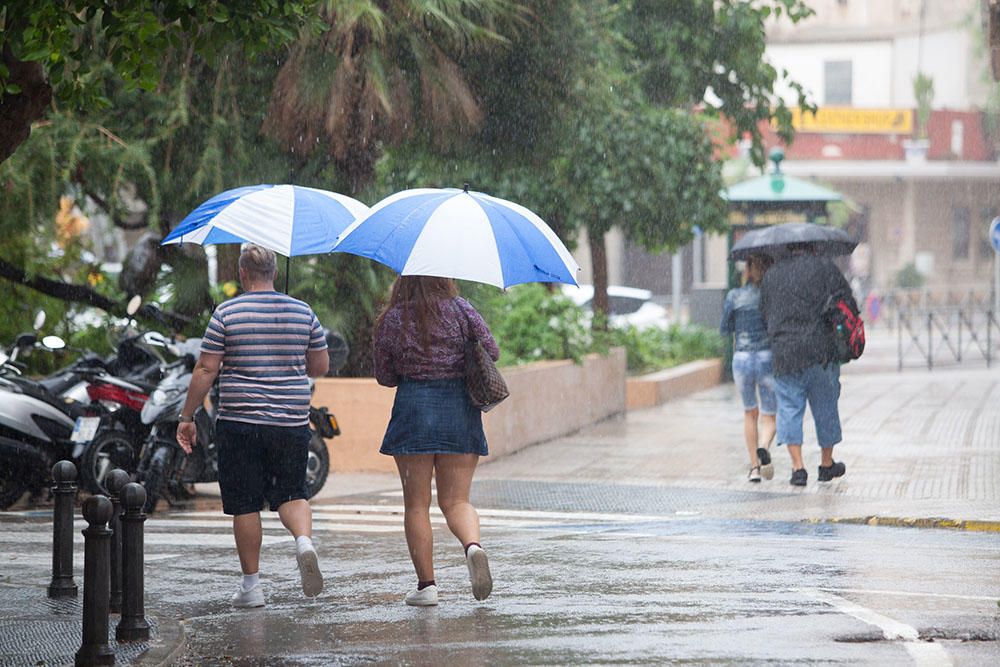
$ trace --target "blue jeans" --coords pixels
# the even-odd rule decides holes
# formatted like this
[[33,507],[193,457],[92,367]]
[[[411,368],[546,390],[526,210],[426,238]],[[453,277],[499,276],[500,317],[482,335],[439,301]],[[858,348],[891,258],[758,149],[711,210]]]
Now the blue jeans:
[[751,352],[742,351],[734,353],[732,364],[734,381],[740,393],[745,411],[755,410],[758,406],[757,396],[759,391],[760,403],[760,412],[765,415],[774,415],[776,411],[775,381],[772,368],[772,354],[770,350]]
[[482,423],[482,412],[470,403],[463,379],[418,380],[403,378],[398,385],[390,419],[379,453],[393,456],[423,454],[476,454],[487,457],[488,449]]
[[842,435],[838,407],[840,392],[840,366],[832,362],[826,366],[816,364],[790,374],[777,376],[775,385],[778,402],[777,425],[777,444],[803,444],[803,425],[804,413],[807,401],[813,416],[818,441],[820,448],[830,448],[842,441]]

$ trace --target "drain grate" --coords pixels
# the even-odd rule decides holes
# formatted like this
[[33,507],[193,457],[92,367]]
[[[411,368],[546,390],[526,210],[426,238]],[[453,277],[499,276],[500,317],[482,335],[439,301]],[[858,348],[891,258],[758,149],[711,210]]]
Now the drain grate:
[[472,489],[472,501],[479,506],[500,509],[514,509],[560,511],[580,511],[646,514],[669,514],[724,503],[754,503],[786,497],[793,494],[731,491],[677,487],[587,483],[570,483],[488,479],[476,481]]

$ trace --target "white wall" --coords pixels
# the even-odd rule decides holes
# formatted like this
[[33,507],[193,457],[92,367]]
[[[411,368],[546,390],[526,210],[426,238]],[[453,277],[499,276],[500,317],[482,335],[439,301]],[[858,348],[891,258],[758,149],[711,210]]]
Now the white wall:
[[[919,69],[933,78],[934,86],[933,107],[966,110],[982,104],[983,99],[974,99],[976,91],[970,89],[971,37],[965,30],[955,30],[925,34],[920,59]],[[912,82],[918,70],[919,37],[915,34],[896,39],[893,55],[893,106],[916,107]]]
[[[766,48],[766,59],[780,71],[787,68],[791,79],[803,85],[810,94],[810,99],[821,106],[826,105],[824,95],[824,62],[829,61],[852,61],[852,102],[855,107],[886,107],[892,105],[893,51],[891,41],[854,43],[827,43],[773,44]],[[790,104],[796,103],[797,99],[789,87],[778,88],[778,94]]]
[[[820,106],[824,106],[824,61],[852,60],[852,98],[854,107],[915,107],[912,84],[917,71],[918,34],[909,34],[894,39],[860,42],[775,43],[767,46],[766,59],[779,70],[787,69],[792,80],[799,82],[812,94],[811,99]],[[966,29],[955,29],[925,33],[921,58],[923,71],[933,78],[935,93],[932,107],[965,110],[980,106],[985,102],[982,87],[977,81],[981,64],[973,62],[971,37]],[[784,85],[776,90],[789,105],[798,101],[791,89]]]

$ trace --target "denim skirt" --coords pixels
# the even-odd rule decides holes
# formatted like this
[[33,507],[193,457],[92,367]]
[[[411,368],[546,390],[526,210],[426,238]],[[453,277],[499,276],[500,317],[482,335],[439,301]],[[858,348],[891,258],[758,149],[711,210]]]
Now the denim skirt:
[[402,378],[398,386],[389,424],[379,453],[393,456],[421,454],[477,454],[484,457],[489,453],[483,429],[481,411],[470,403],[462,378],[435,380],[417,380]]

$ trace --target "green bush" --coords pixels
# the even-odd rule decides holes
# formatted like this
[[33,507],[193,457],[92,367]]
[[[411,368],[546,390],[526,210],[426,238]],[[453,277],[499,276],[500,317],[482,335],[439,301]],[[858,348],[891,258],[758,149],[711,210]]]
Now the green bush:
[[578,362],[596,347],[590,330],[586,312],[563,295],[551,292],[542,284],[517,285],[504,292],[492,288],[464,286],[463,291],[484,317],[501,348],[500,366],[512,366],[540,360],[571,359]]
[[589,312],[573,303],[570,299],[539,284],[517,286],[503,292],[487,286],[463,284],[462,292],[483,315],[501,348],[500,366],[512,366],[539,360],[571,359],[579,363],[587,353],[606,353],[611,346],[622,346],[626,350],[628,369],[631,374],[647,373],[694,360],[719,356],[724,346],[722,338],[715,331],[693,326],[673,326],[667,329],[651,328],[640,330],[634,327],[598,332],[591,331]]
[[909,263],[899,270],[895,276],[895,283],[898,288],[907,289],[917,289],[923,286],[925,279],[923,275],[917,269],[913,263]]
[[684,326],[673,325],[666,329],[653,327],[640,330],[634,327],[619,329],[611,329],[607,334],[609,346],[622,346],[626,349],[628,370],[632,374],[644,374],[696,360],[720,356],[724,349],[724,342],[721,336],[713,330],[693,325]]

